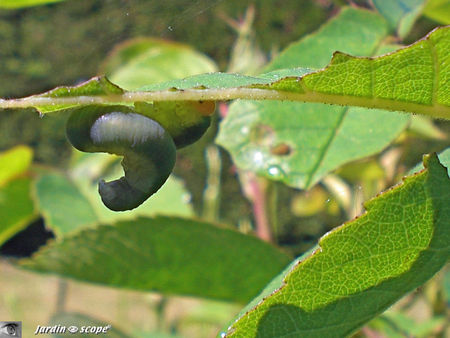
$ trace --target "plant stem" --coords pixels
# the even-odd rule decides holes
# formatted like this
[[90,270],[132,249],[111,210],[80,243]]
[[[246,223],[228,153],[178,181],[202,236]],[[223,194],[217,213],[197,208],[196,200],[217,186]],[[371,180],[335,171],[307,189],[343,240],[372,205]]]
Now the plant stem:
[[221,161],[219,149],[216,146],[212,145],[207,148],[205,153],[207,168],[207,180],[205,189],[203,195],[203,206],[202,215],[204,219],[212,221],[217,221],[219,212],[220,200],[221,174]]
[[67,281],[62,279],[58,279],[57,292],[55,307],[55,314],[61,313],[65,311],[65,305],[67,297],[68,291],[68,283]]
[[396,101],[391,99],[350,96],[315,92],[303,87],[301,92],[292,92],[270,89],[238,87],[230,88],[189,89],[181,90],[166,90],[147,92],[142,91],[126,92],[120,95],[98,96],[84,96],[62,97],[55,98],[51,97],[31,96],[26,98],[5,100],[0,99],[0,108],[19,108],[62,105],[116,104],[122,104],[127,102],[146,101],[209,101],[243,99],[254,100],[286,100],[306,102],[313,102],[342,105],[347,106],[358,106],[362,107],[384,109],[392,111],[403,111],[421,114],[437,118],[450,119],[450,110],[448,106],[438,104],[428,105],[409,102]]
[[256,235],[261,239],[268,242],[272,242],[273,238],[268,216],[267,203],[267,198],[266,194],[267,190],[267,182],[262,178],[258,178],[254,173],[248,172],[241,172],[240,177],[243,184],[244,193],[250,201],[251,201],[255,220]]

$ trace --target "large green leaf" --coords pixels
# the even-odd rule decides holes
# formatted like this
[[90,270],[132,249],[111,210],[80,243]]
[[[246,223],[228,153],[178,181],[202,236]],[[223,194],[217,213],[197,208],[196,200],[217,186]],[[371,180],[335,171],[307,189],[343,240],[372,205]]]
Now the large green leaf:
[[[409,119],[407,115],[394,114],[386,111],[323,105],[276,101],[239,101],[232,104],[228,113],[221,125],[218,142],[231,153],[236,164],[242,168],[255,171],[272,179],[279,180],[293,187],[308,188],[315,184],[327,173],[345,163],[378,152],[388,145],[407,125]],[[285,50],[268,66],[267,70],[298,65],[314,68],[323,67],[336,49],[358,55],[371,54],[380,49],[378,44],[388,34],[384,20],[374,13],[363,10],[347,9],[325,25],[317,32],[302,39]],[[275,150],[282,145],[288,146],[289,151],[281,154]]]
[[199,221],[177,218],[158,217],[154,218],[139,218],[135,221],[122,221],[113,226],[100,226],[94,229],[87,229],[67,237],[60,242],[55,242],[42,249],[31,259],[22,261],[23,266],[39,271],[58,273],[59,275],[107,285],[149,291],[157,291],[170,294],[183,294],[242,302],[246,302],[252,297],[275,275],[289,262],[289,257],[268,244],[252,236],[247,236],[230,229],[219,227]]
[[[332,107],[320,104],[302,104],[278,101],[266,102],[247,101],[237,103],[232,105],[226,120],[222,123],[217,142],[230,151],[236,164],[241,168],[254,171],[271,179],[281,181],[291,186],[306,189],[314,185],[324,176],[344,163],[376,153],[388,145],[407,125],[408,119],[406,115],[395,114],[382,110],[367,111],[363,108],[350,108]],[[287,146],[287,152],[276,152],[282,146]]]
[[[428,115],[437,118],[450,119],[450,27],[441,27],[414,44],[391,54],[369,58],[355,57],[339,52],[334,53],[331,63],[325,69],[315,72],[310,69],[281,69],[256,78],[232,74],[212,73],[146,87],[134,92],[125,92],[103,78],[97,78],[77,87],[61,87],[47,93],[22,99],[0,100],[0,108],[29,107],[36,107],[42,112],[55,111],[75,105],[130,103],[140,101],[207,100],[253,99],[264,100],[290,100],[333,104],[404,111]],[[353,46],[374,36],[374,31],[360,40],[352,42]],[[347,9],[343,13],[359,12],[363,10]],[[372,53],[376,50],[378,40],[374,40]],[[356,31],[360,30],[367,32],[360,27],[355,27]],[[366,11],[368,17],[376,15]],[[376,25],[380,19],[371,21]]]
[[406,178],[402,184],[365,203],[366,213],[329,233],[320,240],[319,247],[311,254],[296,261],[270,284],[264,291],[245,308],[223,336],[234,337],[344,337],[388,307],[406,293],[421,285],[444,266],[450,254],[450,182],[446,168],[439,163],[436,155],[425,156],[424,165],[428,169]]
[[188,46],[183,44],[156,39],[148,38],[143,38],[129,41],[115,49],[114,53],[106,60],[103,71],[111,81],[125,89],[134,90],[148,84],[171,80],[197,74],[216,71],[217,67],[211,59]]

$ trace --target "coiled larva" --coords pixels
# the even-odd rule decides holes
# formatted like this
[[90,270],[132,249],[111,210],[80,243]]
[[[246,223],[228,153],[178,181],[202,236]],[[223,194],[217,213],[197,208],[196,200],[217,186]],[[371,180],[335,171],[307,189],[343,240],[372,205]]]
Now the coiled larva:
[[109,182],[99,181],[99,192],[103,202],[109,209],[116,211],[124,211],[136,208],[157,191],[165,182],[172,171],[176,160],[176,147],[172,138],[166,130],[157,122],[145,116],[135,113],[133,109],[125,106],[89,106],[73,110],[66,124],[66,133],[69,140],[76,149],[86,152],[106,152],[123,156],[122,165],[124,169],[125,175],[119,179]]

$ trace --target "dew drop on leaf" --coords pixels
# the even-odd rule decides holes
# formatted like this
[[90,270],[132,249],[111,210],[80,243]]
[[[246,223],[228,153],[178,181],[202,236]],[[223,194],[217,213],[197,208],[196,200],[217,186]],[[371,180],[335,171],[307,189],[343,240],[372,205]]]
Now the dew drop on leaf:
[[280,180],[286,176],[285,172],[282,170],[280,166],[276,165],[270,165],[268,169],[268,174],[274,179]]

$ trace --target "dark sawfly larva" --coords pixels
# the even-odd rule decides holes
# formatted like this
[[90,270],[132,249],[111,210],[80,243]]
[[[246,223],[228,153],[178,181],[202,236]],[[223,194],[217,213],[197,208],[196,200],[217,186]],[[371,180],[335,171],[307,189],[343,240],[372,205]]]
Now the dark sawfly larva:
[[99,181],[99,193],[104,204],[110,209],[116,211],[124,211],[136,208],[157,191],[166,181],[173,169],[176,158],[176,147],[171,136],[159,123],[148,117],[136,113],[132,108],[124,106],[100,106],[96,105],[79,108],[73,110],[66,124],[66,133],[69,140],[76,149],[86,152],[105,152],[123,156],[122,165],[124,169],[125,175],[119,179],[109,182]]

